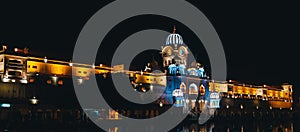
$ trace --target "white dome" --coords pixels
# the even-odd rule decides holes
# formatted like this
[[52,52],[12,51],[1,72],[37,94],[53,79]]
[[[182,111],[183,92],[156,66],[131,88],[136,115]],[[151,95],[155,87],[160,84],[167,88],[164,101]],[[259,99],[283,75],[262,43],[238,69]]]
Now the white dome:
[[167,37],[166,41],[166,45],[181,44],[183,44],[183,38],[178,34],[173,34],[175,33],[171,34]]
[[182,39],[181,35],[177,34],[176,32],[176,28],[174,25],[173,33],[168,36],[166,40],[166,45],[182,44],[183,44],[183,37]]

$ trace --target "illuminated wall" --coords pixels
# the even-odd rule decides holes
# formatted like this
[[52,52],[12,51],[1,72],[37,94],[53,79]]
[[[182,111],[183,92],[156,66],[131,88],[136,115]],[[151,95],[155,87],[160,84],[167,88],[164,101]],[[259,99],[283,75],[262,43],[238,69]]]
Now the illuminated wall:
[[3,73],[4,71],[4,66],[5,66],[4,62],[5,58],[4,60],[4,55],[0,55],[0,73]]
[[155,76],[145,75],[135,74],[135,78],[136,78],[135,82],[138,83],[154,84],[165,86],[166,86],[166,80],[167,80],[166,76]]

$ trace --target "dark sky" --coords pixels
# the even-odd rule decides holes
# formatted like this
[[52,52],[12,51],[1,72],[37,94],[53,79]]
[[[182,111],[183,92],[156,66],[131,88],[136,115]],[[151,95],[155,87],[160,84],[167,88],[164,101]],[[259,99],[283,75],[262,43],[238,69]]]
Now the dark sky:
[[[248,82],[254,82],[260,84],[278,85],[285,82],[293,84],[296,92],[300,92],[297,88],[300,86],[298,74],[299,39],[299,23],[300,9],[296,3],[288,2],[260,1],[243,2],[239,1],[213,2],[200,2],[197,0],[189,1],[196,6],[206,15],[213,25],[218,33],[223,44],[227,59],[228,75],[228,79],[233,79]],[[82,28],[89,18],[109,1],[100,0],[82,1],[64,1],[54,0],[46,2],[33,0],[35,1],[9,2],[10,1],[0,2],[0,44],[8,45],[9,51],[16,47],[24,48],[28,47],[31,53],[40,56],[45,56],[52,58],[66,60],[70,60],[76,40]],[[170,19],[157,16],[140,16],[140,18],[134,18],[125,21],[117,26],[106,39],[106,43],[110,43],[111,47],[105,45],[102,49],[108,52],[115,47],[124,39],[129,35],[140,30],[152,28],[161,29],[171,32],[174,24],[178,27],[178,32],[184,37],[185,43],[192,44],[199,41],[187,27],[180,23]],[[200,53],[196,53],[198,58],[203,58],[204,64],[207,60],[207,55]],[[113,39],[109,37],[110,36],[119,39]],[[117,32],[120,37],[116,37]],[[122,33],[116,31],[122,30]]]

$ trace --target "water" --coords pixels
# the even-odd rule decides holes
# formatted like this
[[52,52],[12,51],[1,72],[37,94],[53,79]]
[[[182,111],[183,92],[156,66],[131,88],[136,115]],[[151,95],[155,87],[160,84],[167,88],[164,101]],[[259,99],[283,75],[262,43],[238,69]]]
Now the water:
[[[173,129],[172,128],[171,132],[300,132],[300,120],[299,115],[295,114],[288,116],[285,115],[281,116],[276,116],[275,118],[271,118],[268,116],[250,116],[248,115],[238,116],[238,114],[233,116],[216,116],[204,124],[198,124],[198,120],[186,120],[181,123]],[[59,118],[45,118],[49,116],[41,114],[43,118],[36,118],[41,116],[35,113],[36,117],[26,118],[27,117],[17,118],[9,118],[5,120],[0,120],[0,132],[5,131],[32,131],[30,132],[39,131],[50,132],[71,131],[75,132],[98,131],[103,131],[101,129],[88,119],[82,118],[78,118],[78,116],[74,116],[77,112],[73,115],[64,114]],[[116,126],[118,127],[110,128],[110,132],[122,132],[123,128]],[[166,122],[162,122],[161,124],[168,123]],[[16,113],[12,115],[17,115]]]
[[298,132],[300,131],[300,127],[299,122],[297,123],[298,122],[292,120],[288,121],[280,120],[268,121],[264,122],[259,120],[257,121],[250,121],[252,122],[244,121],[214,121],[206,123],[207,124],[200,125],[196,122],[183,123],[171,131],[174,132]]
[[[210,121],[202,125],[198,125],[197,121],[186,121],[182,123],[175,128],[170,131],[173,132],[300,132],[300,122],[293,120],[283,120],[263,121],[259,120],[255,121],[247,121],[233,120],[229,121],[219,120],[213,120],[215,121]],[[64,131],[84,132],[87,131],[103,131],[91,122],[69,121],[62,122],[60,121],[27,121],[29,122],[24,122],[20,124],[9,124],[1,127],[1,131],[32,131],[30,132],[37,131],[53,132]],[[112,132],[121,132],[120,128],[116,127],[109,130]],[[1,126],[6,123],[1,122]]]

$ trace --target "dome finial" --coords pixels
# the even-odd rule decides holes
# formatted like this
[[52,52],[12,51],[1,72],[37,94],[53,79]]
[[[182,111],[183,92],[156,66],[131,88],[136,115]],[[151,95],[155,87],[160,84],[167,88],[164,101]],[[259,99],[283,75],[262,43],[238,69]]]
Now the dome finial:
[[176,32],[176,26],[174,24],[173,33],[174,35]]

